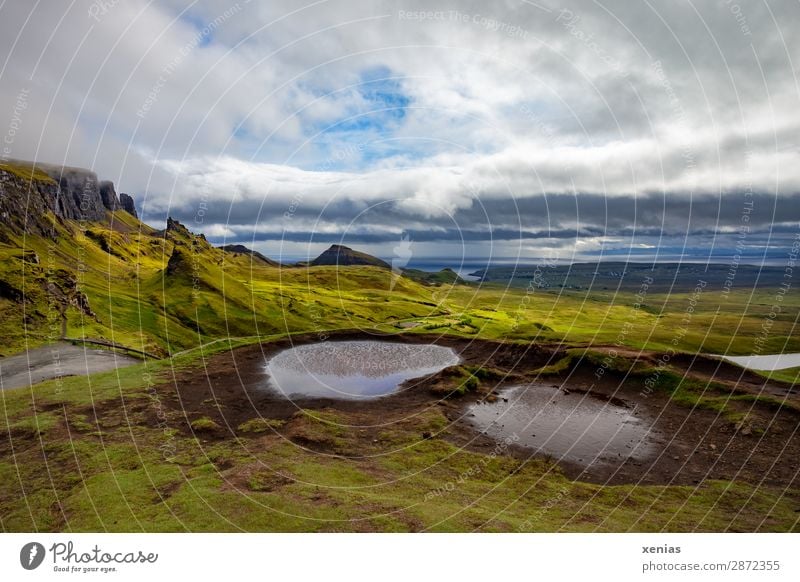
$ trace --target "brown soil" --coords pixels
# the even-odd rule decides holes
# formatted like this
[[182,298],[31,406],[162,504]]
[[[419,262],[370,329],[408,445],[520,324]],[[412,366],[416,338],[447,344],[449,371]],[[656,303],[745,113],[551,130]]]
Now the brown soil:
[[[380,453],[380,434],[389,429],[420,433],[418,438],[443,438],[470,450],[488,452],[497,446],[489,437],[476,433],[467,419],[469,405],[481,399],[494,400],[502,387],[526,381],[546,382],[566,389],[583,391],[635,408],[637,414],[654,420],[654,438],[660,452],[646,461],[626,461],[587,468],[560,462],[561,469],[572,478],[599,483],[696,484],[708,479],[723,479],[790,488],[800,483],[798,460],[800,456],[800,399],[794,389],[710,358],[672,357],[671,368],[717,384],[733,395],[766,394],[783,399],[788,405],[780,408],[773,403],[736,401],[730,407],[746,419],[740,423],[714,410],[696,409],[671,402],[667,393],[644,389],[644,377],[608,370],[599,381],[595,374],[597,366],[583,359],[564,374],[538,377],[534,371],[565,356],[562,345],[528,345],[415,334],[385,336],[360,332],[332,333],[327,341],[362,339],[436,344],[451,347],[462,357],[463,366],[492,370],[475,393],[442,398],[441,383],[454,374],[447,370],[433,376],[408,382],[398,393],[370,401],[318,399],[286,399],[267,388],[264,364],[270,355],[294,345],[320,341],[314,333],[264,344],[245,347],[210,357],[202,367],[176,371],[174,382],[156,387],[163,403],[186,416],[184,431],[191,433],[190,422],[205,416],[216,422],[221,429],[196,435],[203,440],[237,438],[244,440],[258,436],[239,428],[241,424],[259,418],[282,420],[271,429],[299,444],[329,454],[357,457]],[[334,442],[310,433],[304,419],[308,410],[332,410],[347,423],[348,447],[341,451]],[[439,410],[451,422],[437,434],[422,433],[414,421],[428,410]],[[616,356],[653,365],[661,354],[633,352]],[[530,450],[510,447],[505,453],[529,459]]]

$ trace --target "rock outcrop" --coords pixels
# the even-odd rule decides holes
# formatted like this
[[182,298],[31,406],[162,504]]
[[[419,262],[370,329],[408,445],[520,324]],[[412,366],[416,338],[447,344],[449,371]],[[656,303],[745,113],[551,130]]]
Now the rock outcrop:
[[0,218],[5,225],[18,234],[24,232],[46,236],[53,236],[53,222],[46,217],[51,213],[56,219],[95,222],[106,221],[108,211],[122,208],[112,182],[98,181],[96,173],[85,169],[19,161],[0,162]]
[[191,274],[191,260],[186,251],[182,245],[176,245],[173,249],[167,264],[166,271],[166,275],[173,276],[180,274]]
[[99,184],[99,192],[104,207],[109,210],[114,211],[121,208],[120,202],[115,189],[113,182],[109,181],[101,181]]
[[191,240],[194,236],[188,229],[188,228],[177,220],[167,217],[166,229],[163,232],[165,236],[175,238],[175,237],[188,239]]
[[92,221],[103,221],[106,217],[106,208],[100,190],[100,183],[95,173],[86,169],[62,166],[64,167],[36,163],[36,167],[46,173],[58,186],[55,192],[55,216],[66,219]]
[[76,278],[72,273],[63,269],[57,269],[49,280],[43,280],[42,283],[49,297],[59,305],[59,309],[63,315],[69,307],[73,307],[85,315],[93,319],[97,320],[97,316],[92,310],[90,306],[88,297],[81,291]]
[[132,215],[133,217],[138,218],[138,215],[135,206],[134,199],[129,194],[123,193],[119,193],[119,202],[122,209]]

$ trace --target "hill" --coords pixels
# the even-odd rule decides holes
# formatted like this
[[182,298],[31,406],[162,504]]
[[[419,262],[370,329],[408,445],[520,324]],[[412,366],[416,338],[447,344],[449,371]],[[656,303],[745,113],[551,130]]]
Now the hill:
[[362,252],[354,250],[346,246],[334,244],[316,258],[309,263],[312,266],[372,266],[389,269],[392,267],[389,264],[378,258]]
[[[92,188],[90,176],[83,183],[97,212],[91,221],[58,204],[76,188],[34,168],[17,165],[0,171],[0,199],[7,208],[23,209],[30,194],[45,214],[6,217],[0,225],[0,350],[4,356],[64,336],[104,339],[170,358],[86,376],[63,377],[28,388],[3,390],[0,417],[0,512],[4,531],[255,531],[560,530],[789,530],[796,526],[797,495],[791,492],[797,446],[785,446],[798,422],[795,393],[764,392],[750,374],[744,391],[732,385],[744,377],[731,365],[720,380],[715,361],[679,352],[750,353],[767,320],[771,322],[762,351],[800,351],[800,336],[796,332],[799,294],[785,294],[780,313],[771,318],[775,291],[687,294],[588,293],[576,290],[459,285],[454,271],[397,273],[369,254],[335,251],[335,264],[285,268],[254,260],[252,254],[221,250],[170,217],[164,230],[155,230],[114,204],[110,186]],[[578,383],[578,394],[599,376],[604,402],[624,398],[662,418],[673,448],[658,456],[657,469],[635,462],[615,485],[599,473],[590,479],[566,473],[549,458],[518,454],[461,423],[473,402],[498,403],[497,382]],[[415,383],[397,399],[339,405],[279,400],[263,389],[265,355],[297,343],[382,337],[404,331],[395,340],[456,346],[464,360],[458,367]],[[373,259],[372,263],[340,268],[341,261]],[[697,446],[709,438],[734,445]],[[678,441],[672,427],[689,427]],[[443,487],[458,476],[460,488]],[[689,375],[685,364],[699,362]]]
[[201,235],[196,235],[171,217],[164,230],[155,230],[127,211],[112,182],[104,182],[89,170],[14,161],[0,165],[0,293],[0,355],[8,355],[66,337],[103,340],[164,356],[220,338],[259,336],[357,326],[371,327],[383,323],[445,313],[437,306],[428,287],[404,277],[395,282],[385,262],[349,249],[337,254],[344,263],[365,266],[344,276],[322,259],[320,265],[300,269],[286,268],[244,247],[215,248]]
[[216,247],[226,252],[238,255],[246,255],[269,266],[277,267],[281,264],[271,259],[260,253],[252,250],[241,244],[229,244]]
[[[0,322],[0,355],[9,355],[66,337],[109,341],[162,357],[222,338],[248,338],[349,328],[394,332],[402,329],[516,341],[560,341],[609,344],[621,341],[629,347],[739,354],[752,353],[774,300],[774,290],[734,290],[728,295],[709,284],[698,301],[689,290],[664,293],[655,287],[642,301],[636,290],[556,288],[510,289],[497,285],[462,285],[455,271],[432,273],[406,269],[400,277],[383,260],[336,244],[307,266],[287,268],[257,259],[245,247],[222,250],[171,218],[163,230],[155,230],[124,209],[113,184],[102,182],[89,170],[14,163],[0,164]],[[762,353],[799,351],[800,345],[795,325],[799,299],[788,293],[760,349]],[[690,328],[685,329],[688,307],[692,307]]]
[[431,285],[450,284],[464,284],[465,282],[456,272],[449,268],[445,268],[436,272],[432,272],[408,268],[404,268],[402,271],[403,276],[407,277],[420,282]]

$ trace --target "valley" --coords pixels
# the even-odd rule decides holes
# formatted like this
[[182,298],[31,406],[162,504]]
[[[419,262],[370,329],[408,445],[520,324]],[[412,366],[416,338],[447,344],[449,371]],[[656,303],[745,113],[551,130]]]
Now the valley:
[[[777,278],[767,278],[757,285],[744,275],[730,288],[715,280],[698,289],[695,272],[671,285],[647,284],[648,271],[638,272],[636,285],[509,285],[507,280],[467,282],[450,272],[398,271],[382,260],[338,244],[308,264],[284,265],[242,246],[217,247],[173,218],[162,231],[139,221],[134,207],[86,170],[35,169],[19,162],[0,165],[4,220],[0,233],[0,373],[25,350],[85,339],[117,345],[150,355],[118,354],[128,365],[85,375],[58,373],[52,379],[2,389],[0,423],[0,527],[11,531],[797,531],[800,368],[752,372],[708,354],[746,355],[800,352],[798,293],[783,294],[776,314]],[[277,354],[296,347],[377,341],[451,349],[459,358],[429,369],[421,355],[407,357],[421,370],[378,398],[338,398],[325,393],[282,394],[270,385],[268,365]],[[644,423],[645,453],[625,456],[626,440],[610,455],[590,445],[577,457],[546,446],[547,423],[536,424],[536,408],[549,400],[529,400],[531,422],[491,424],[513,405],[513,391],[528,386],[562,398],[562,413],[581,404]],[[382,365],[393,371],[390,357],[360,352],[362,369]],[[64,199],[90,193],[89,219]],[[487,414],[488,423],[476,427],[475,411]],[[594,440],[606,444],[619,425]]]

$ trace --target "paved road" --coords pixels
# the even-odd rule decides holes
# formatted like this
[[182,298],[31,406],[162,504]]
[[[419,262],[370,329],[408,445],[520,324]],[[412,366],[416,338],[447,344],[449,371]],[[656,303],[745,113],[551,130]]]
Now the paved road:
[[24,387],[58,377],[85,375],[140,363],[141,360],[108,350],[93,349],[60,342],[0,359],[0,389],[8,389]]

